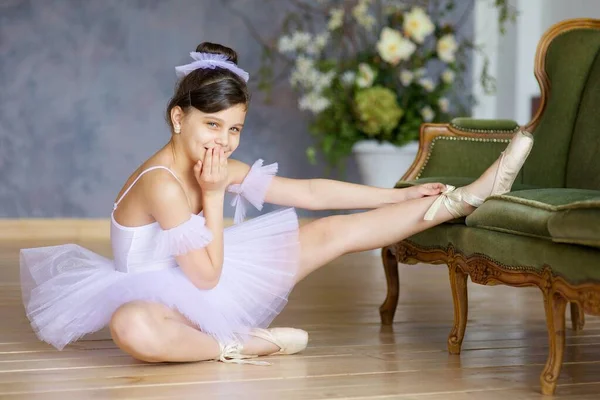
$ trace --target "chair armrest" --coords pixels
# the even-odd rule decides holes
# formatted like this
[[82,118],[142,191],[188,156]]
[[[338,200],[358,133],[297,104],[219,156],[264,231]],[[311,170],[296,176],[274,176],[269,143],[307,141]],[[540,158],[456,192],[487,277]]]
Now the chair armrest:
[[428,177],[467,177],[476,178],[497,159],[512,137],[520,128],[516,122],[508,120],[483,120],[464,118],[457,118],[448,124],[434,124],[426,123],[421,125],[419,150],[414,162],[400,181],[408,181]]

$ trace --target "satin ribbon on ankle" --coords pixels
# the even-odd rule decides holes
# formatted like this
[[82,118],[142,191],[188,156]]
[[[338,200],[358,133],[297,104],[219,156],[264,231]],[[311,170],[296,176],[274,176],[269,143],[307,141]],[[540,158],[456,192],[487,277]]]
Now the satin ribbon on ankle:
[[445,185],[446,187],[438,197],[433,203],[425,214],[424,219],[425,220],[431,221],[442,205],[446,196],[457,188],[451,185]]
[[470,209],[465,208],[465,204],[463,202],[468,204],[474,207],[478,207],[483,204],[484,200],[467,192],[464,187],[457,189],[451,185],[446,185],[446,188],[439,196],[430,207],[424,216],[424,220],[432,221],[442,204],[444,204],[449,213],[455,218],[459,218],[466,215],[470,212]]
[[246,355],[241,353],[243,345],[235,340],[227,345],[220,344],[221,352],[219,356],[216,360],[224,363],[247,364],[263,366],[268,366],[272,364],[266,361],[251,360],[249,359],[259,357],[256,355]]

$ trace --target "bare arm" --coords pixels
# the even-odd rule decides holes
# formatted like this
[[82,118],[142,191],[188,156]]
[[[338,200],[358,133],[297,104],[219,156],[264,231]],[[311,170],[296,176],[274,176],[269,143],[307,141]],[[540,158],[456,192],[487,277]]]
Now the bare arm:
[[[191,217],[192,212],[189,206],[184,190],[176,180],[168,173],[164,172],[154,174],[144,185],[144,194],[148,201],[150,213],[164,230],[172,229],[187,222]],[[219,243],[213,239],[205,248],[197,249],[176,257],[179,266],[194,286],[200,289],[211,289],[218,283],[223,262],[213,262],[211,255],[218,254]],[[207,227],[211,230],[214,237],[219,237],[218,228],[219,224],[212,222],[214,218],[211,217],[211,226],[207,217]],[[222,248],[222,240],[220,243]]]
[[224,237],[223,233],[224,227],[223,216],[224,196],[224,192],[220,193],[203,193],[202,200],[203,204],[204,216],[206,221],[206,225],[213,235],[213,240],[207,245],[206,250],[215,272],[214,278],[215,278],[214,284],[218,283],[224,259]]
[[[265,201],[269,203],[312,210],[351,209],[366,209],[377,208],[420,197],[439,194],[445,185],[437,184],[427,184],[404,189],[380,188],[334,180],[324,179],[291,179],[275,176],[266,194]],[[230,160],[231,183],[241,183],[249,170],[250,166],[235,160]]]
[[[194,167],[194,173],[202,190],[204,214],[207,228],[211,231],[212,239],[205,247],[189,251],[176,257],[178,264],[184,273],[198,289],[212,289],[218,284],[221,274],[223,263],[223,205],[225,186],[227,182],[227,162],[221,148],[214,152],[208,152],[203,162],[198,162]],[[183,188],[169,173],[153,174],[152,180],[144,182],[144,194],[148,200],[150,213],[163,229],[171,229],[179,226],[189,221],[192,216],[192,212]]]
[[202,201],[206,225],[212,233],[213,237],[212,241],[207,245],[206,250],[209,259],[213,267],[213,274],[209,283],[214,287],[219,281],[224,260],[223,210],[225,191],[228,181],[228,164],[222,148],[219,147],[207,152],[203,161],[198,161],[194,167],[194,174],[202,190]]
[[267,193],[265,201],[275,204],[297,207],[312,210],[353,209],[366,209],[377,208],[407,200],[409,193],[404,189],[390,189],[380,188],[327,179],[308,179],[304,180],[275,177]]

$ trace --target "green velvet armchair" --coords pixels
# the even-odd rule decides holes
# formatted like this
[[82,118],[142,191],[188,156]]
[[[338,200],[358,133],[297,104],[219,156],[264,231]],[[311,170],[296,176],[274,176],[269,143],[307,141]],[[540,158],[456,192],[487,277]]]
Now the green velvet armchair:
[[532,151],[511,192],[504,195],[490,197],[470,216],[437,226],[383,249],[382,256],[388,284],[387,298],[380,309],[383,324],[391,324],[397,306],[399,289],[398,263],[446,264],[449,268],[450,284],[454,302],[454,324],[448,339],[448,351],[459,354],[467,322],[467,277],[477,284],[504,284],[514,286],[538,286],[543,293],[550,347],[547,362],[541,375],[541,390],[545,395],[554,393],[562,362],[565,344],[565,313],[567,303],[571,302],[571,317],[574,329],[583,328],[584,312],[600,316],[600,20],[576,19],[562,22],[549,29],[542,38],[537,48],[535,74],[541,88],[541,104],[537,114],[527,126],[519,127],[514,121],[457,119],[448,124],[425,124],[421,127],[420,148],[414,163],[395,187],[404,187],[424,182],[439,181],[457,186],[468,184],[499,156],[513,133],[522,128],[534,134],[535,142]]

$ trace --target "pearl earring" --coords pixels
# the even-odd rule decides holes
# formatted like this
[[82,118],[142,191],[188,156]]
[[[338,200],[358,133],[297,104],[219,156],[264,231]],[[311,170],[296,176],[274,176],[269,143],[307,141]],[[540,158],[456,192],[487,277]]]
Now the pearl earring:
[[174,128],[174,132],[177,134],[179,134],[181,131],[181,129],[179,125],[176,125]]

